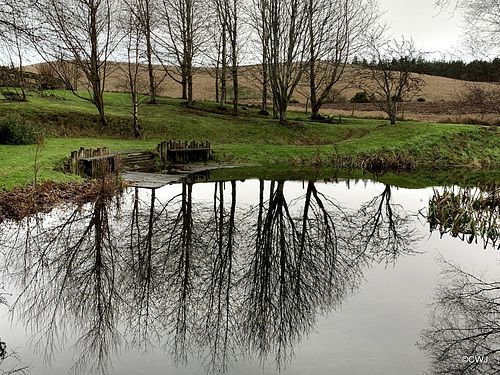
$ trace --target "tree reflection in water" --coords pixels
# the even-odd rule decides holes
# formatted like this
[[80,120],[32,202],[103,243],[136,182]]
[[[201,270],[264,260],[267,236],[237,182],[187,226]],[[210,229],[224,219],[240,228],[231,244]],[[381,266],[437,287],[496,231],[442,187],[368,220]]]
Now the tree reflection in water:
[[20,294],[13,307],[19,312],[20,318],[29,325],[35,333],[32,340],[49,363],[68,337],[75,337],[74,350],[79,355],[72,369],[78,373],[86,369],[95,373],[105,373],[111,355],[116,352],[122,341],[122,337],[117,327],[119,311],[122,301],[118,282],[120,259],[114,236],[109,223],[109,215],[111,199],[104,195],[97,198],[91,206],[83,210],[79,208],[65,212],[69,216],[65,219],[54,223],[31,219],[27,220],[11,240],[3,240],[3,245],[11,245],[5,261],[7,271],[12,273]]
[[[487,280],[485,276],[468,272],[440,258],[442,269],[442,277],[430,308],[429,327],[421,332],[422,342],[418,344],[420,348],[426,351],[431,359],[430,369],[432,374],[500,374],[500,363],[497,353],[500,349],[500,281]],[[499,196],[500,192],[496,185],[487,184],[476,187],[463,187],[459,188],[445,187],[442,191],[436,190],[430,199],[427,217],[431,232],[438,229],[441,236],[447,233],[469,243],[477,242],[480,237],[485,248],[491,246],[498,249],[500,214]]]
[[245,288],[243,306],[243,331],[246,345],[264,361],[270,355],[274,355],[276,363],[279,369],[293,353],[293,348],[314,326],[318,309],[333,309],[356,287],[361,273],[359,263],[355,263],[352,258],[353,252],[348,238],[349,226],[339,229],[341,222],[348,223],[347,216],[333,201],[318,192],[313,182],[308,183],[305,197],[292,203],[303,202],[302,214],[293,217],[284,194],[284,181],[272,182],[270,188],[270,196],[266,206],[263,199],[263,181],[261,181],[257,225],[246,237],[253,240],[249,245],[247,270],[242,280]]
[[394,263],[401,253],[411,253],[415,240],[419,238],[417,231],[413,226],[413,219],[407,214],[402,206],[396,205],[392,202],[392,193],[390,185],[385,185],[383,192],[368,202],[362,205],[355,217],[356,223],[355,227],[358,228],[358,232],[353,239],[357,241],[362,257],[379,262],[384,261],[390,263]]
[[124,341],[145,351],[160,346],[168,352],[175,363],[185,363],[191,354],[199,355],[208,370],[214,373],[225,373],[238,356],[257,356],[263,363],[272,356],[277,367],[282,368],[292,356],[294,346],[314,329],[318,314],[332,311],[357,289],[362,278],[363,268],[373,261],[394,262],[399,255],[411,253],[416,234],[409,216],[391,201],[390,187],[356,211],[343,208],[332,198],[318,191],[314,182],[308,182],[303,197],[287,200],[284,181],[267,182],[260,180],[258,205],[248,208],[237,203],[237,182],[230,181],[230,193],[223,182],[205,185],[214,187],[213,204],[193,200],[193,183],[183,183],[181,192],[165,202],[158,200],[153,189],[147,202],[140,199],[141,190],[133,190],[131,202],[122,203],[120,210],[110,208],[113,199],[103,197],[86,206],[64,211],[60,218],[50,217],[44,220],[28,220],[14,230],[6,231],[1,243],[8,244],[6,271],[18,284],[20,294],[15,306],[23,320],[34,328],[34,340],[49,360],[66,341],[77,340],[73,348],[78,358],[74,368],[77,372],[105,373],[111,357]]
[[488,281],[482,276],[477,276],[441,259],[443,268],[442,277],[432,304],[429,319],[429,327],[421,333],[422,342],[418,343],[419,347],[427,352],[431,360],[430,370],[432,374],[498,374],[500,370],[500,362],[497,354],[500,350],[500,281]]

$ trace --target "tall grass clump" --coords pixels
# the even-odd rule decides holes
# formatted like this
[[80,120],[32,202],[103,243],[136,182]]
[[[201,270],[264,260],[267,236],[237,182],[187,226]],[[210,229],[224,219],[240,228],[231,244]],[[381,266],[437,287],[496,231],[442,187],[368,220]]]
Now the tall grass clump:
[[37,139],[38,131],[32,122],[26,122],[23,118],[18,115],[8,115],[10,116],[0,117],[0,144],[15,145],[26,145],[35,143]]
[[435,190],[429,202],[427,221],[429,222],[431,231],[438,230],[441,235],[448,233],[453,237],[459,238],[470,243],[477,241],[478,237],[483,239],[484,248],[489,244],[495,247],[499,247],[500,237],[500,189],[495,185],[483,185],[476,188],[466,187],[458,188],[458,192],[453,188],[445,187],[442,192]]

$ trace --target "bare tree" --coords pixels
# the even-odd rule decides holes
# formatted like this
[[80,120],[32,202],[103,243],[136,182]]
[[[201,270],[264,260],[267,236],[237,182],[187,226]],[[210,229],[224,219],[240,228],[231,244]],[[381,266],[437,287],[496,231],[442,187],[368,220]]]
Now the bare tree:
[[[117,29],[112,23],[117,12],[114,0],[42,0],[33,3],[36,26],[33,30],[32,41],[34,47],[40,55],[53,69],[75,95],[94,104],[99,113],[100,119],[103,125],[107,124],[104,107],[103,92],[104,92],[108,60],[118,44]],[[61,68],[69,61],[82,71],[87,85],[86,92],[77,91],[73,77],[67,75],[67,70]]]
[[281,122],[287,122],[287,108],[295,89],[308,65],[307,59],[308,43],[306,36],[307,30],[307,3],[297,0],[270,0],[263,4],[266,16],[263,20],[262,26],[268,39],[267,62],[270,86],[272,91],[274,105]]
[[306,74],[309,84],[309,90],[304,93],[311,103],[312,118],[318,118],[320,109],[325,102],[331,98],[334,91],[340,92],[353,82],[348,79],[340,89],[334,90],[340,79],[344,76],[345,69],[350,59],[365,46],[368,34],[375,26],[382,30],[378,21],[379,13],[375,3],[362,0],[328,0],[318,1],[308,0],[307,17],[307,24],[309,44],[309,56],[310,64]]
[[379,42],[375,39],[371,44],[371,61],[362,64],[363,69],[361,72],[363,79],[361,86],[372,98],[379,106],[381,110],[388,114],[391,124],[395,124],[397,119],[399,102],[411,100],[415,95],[419,93],[425,82],[418,74],[413,73],[422,55],[415,47],[413,41],[404,39],[400,42],[394,40]]
[[127,25],[126,35],[125,39],[126,43],[127,59],[126,68],[122,68],[122,70],[125,74],[127,83],[127,88],[130,94],[133,110],[132,114],[133,116],[133,124],[134,134],[136,138],[140,137],[138,107],[139,107],[141,87],[141,82],[139,76],[141,69],[140,49],[141,43],[141,35],[142,37],[141,29],[137,23],[137,19],[133,17],[129,17]]
[[262,95],[260,115],[270,115],[267,111],[268,88],[269,84],[268,71],[268,63],[267,65],[269,43],[268,30],[266,23],[267,16],[269,11],[268,0],[252,0],[252,4],[254,10],[251,14],[251,21],[254,29],[258,36],[258,42],[260,50],[261,60],[260,70],[261,76],[261,83],[260,81]]
[[[227,0],[211,0],[210,4],[215,16],[211,17],[217,21],[211,24],[216,35],[214,39],[214,43],[217,49],[216,66],[216,80],[217,100],[216,101],[220,103],[220,108],[226,110],[227,92],[227,62],[228,57],[227,48],[228,33],[227,4]],[[220,85],[220,95],[219,92],[219,83]]]
[[499,84],[493,85],[495,84],[486,85],[481,82],[466,82],[462,85],[464,89],[458,96],[459,101],[465,106],[470,105],[474,107],[475,111],[479,111],[483,117],[488,114],[496,114],[500,113],[500,90]]
[[140,32],[145,44],[144,48],[147,62],[149,83],[149,97],[150,95],[149,104],[156,104],[156,93],[159,82],[156,81],[154,73],[153,56],[154,58],[153,41],[153,33],[156,22],[154,15],[158,10],[157,7],[157,2],[154,0],[125,0],[126,3],[133,16],[136,21],[136,26]]
[[241,0],[224,0],[225,4],[227,24],[228,26],[228,34],[231,47],[231,69],[232,75],[233,97],[233,114],[238,115],[239,95],[238,70],[238,57],[239,47],[238,43],[239,31],[239,10],[241,6]]
[[[221,25],[216,11],[212,16],[209,17],[210,22],[207,22],[206,34],[210,36],[207,39],[208,44],[203,57],[208,61],[206,72],[214,78],[215,103],[221,103],[221,75],[222,53],[222,46],[225,42],[225,38],[223,38],[221,31]],[[214,0],[212,4],[216,5],[218,1]],[[216,8],[215,6],[210,8]]]
[[[165,51],[166,56],[162,59],[162,63],[168,75],[177,82],[182,85],[182,98],[188,100],[188,106],[191,106],[193,101],[193,90],[194,60],[196,56],[200,51],[203,37],[203,28],[204,10],[200,0],[163,0],[163,4],[161,16],[165,24],[165,35],[157,33],[156,36]],[[174,63],[178,69],[173,70],[168,67],[167,63]],[[157,56],[161,55],[157,52]]]
[[[26,83],[23,64],[23,57],[25,53],[26,45],[26,36],[29,30],[27,24],[23,21],[27,17],[26,6],[15,0],[0,0],[0,47],[3,51],[3,55],[0,59],[0,64],[8,62],[15,77],[16,86],[20,88],[21,94],[17,94],[13,97],[17,100],[26,101],[27,99],[25,88],[26,88]],[[10,86],[10,83],[4,82],[5,86]],[[3,60],[5,55],[7,61]]]

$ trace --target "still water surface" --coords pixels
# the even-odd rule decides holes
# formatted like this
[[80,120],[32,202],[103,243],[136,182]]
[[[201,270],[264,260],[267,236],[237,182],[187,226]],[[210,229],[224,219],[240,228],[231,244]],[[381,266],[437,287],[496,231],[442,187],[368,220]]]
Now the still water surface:
[[121,197],[99,199],[82,207],[68,207],[16,224],[5,224],[1,229],[5,290],[13,295],[7,299],[15,308],[13,320],[2,305],[1,338],[11,348],[16,348],[23,362],[31,365],[31,374],[66,374],[72,367],[77,373],[140,374],[199,374],[225,372],[231,374],[423,374],[433,359],[416,345],[429,324],[428,315],[437,287],[450,281],[442,273],[448,261],[471,273],[475,272],[498,279],[499,252],[491,246],[484,249],[480,240],[472,244],[430,231],[425,215],[433,189],[402,189],[370,181],[309,182],[248,180],[219,183],[175,184],[155,190],[130,189]]

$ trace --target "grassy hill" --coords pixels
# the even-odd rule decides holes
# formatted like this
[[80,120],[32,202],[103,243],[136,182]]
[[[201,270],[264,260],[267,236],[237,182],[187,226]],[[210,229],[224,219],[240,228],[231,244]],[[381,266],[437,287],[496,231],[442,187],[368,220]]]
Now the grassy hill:
[[33,182],[36,157],[38,167],[37,180],[70,181],[79,178],[64,173],[61,169],[62,160],[81,147],[109,147],[113,150],[154,148],[159,141],[167,139],[194,140],[210,140],[215,150],[213,162],[238,164],[243,163],[271,165],[339,167],[357,167],[371,165],[405,169],[407,165],[446,168],[450,166],[495,167],[500,166],[500,152],[497,148],[500,137],[497,132],[480,126],[408,121],[402,121],[391,127],[387,120],[352,118],[344,118],[341,124],[310,121],[304,112],[292,112],[289,117],[292,122],[285,126],[270,118],[259,116],[255,108],[246,108],[238,118],[218,109],[216,103],[197,101],[194,108],[187,108],[182,101],[177,99],[161,98],[158,105],[143,104],[140,108],[142,138],[138,140],[133,139],[131,107],[128,95],[117,93],[106,93],[105,98],[109,127],[103,128],[99,124],[95,109],[88,103],[62,91],[45,92],[43,96],[32,94],[27,102],[11,102],[0,99],[0,115],[19,114],[29,121],[36,123],[44,137],[44,145],[37,151],[36,145],[12,146],[0,145],[0,188],[9,189],[16,185]]

